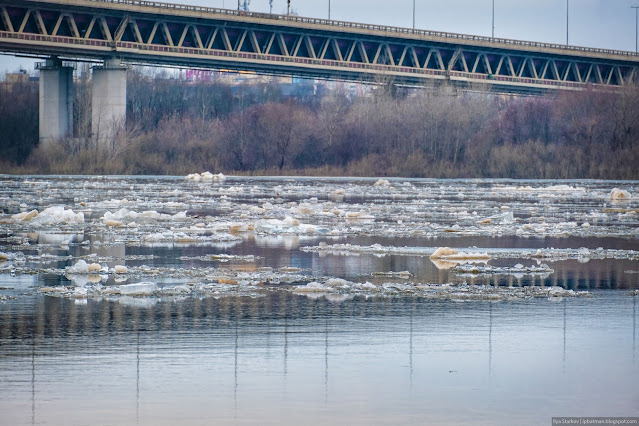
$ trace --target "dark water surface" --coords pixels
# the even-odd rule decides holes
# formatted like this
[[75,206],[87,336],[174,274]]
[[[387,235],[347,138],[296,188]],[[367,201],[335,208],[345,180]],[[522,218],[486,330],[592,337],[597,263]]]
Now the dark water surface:
[[67,299],[41,297],[6,306],[0,314],[0,408],[3,424],[422,424],[549,424],[551,416],[635,416],[639,414],[639,362],[636,345],[637,302],[622,291],[597,291],[592,299],[460,303],[409,298],[379,299],[359,297],[338,303],[279,292],[263,298],[232,298],[159,302],[151,306],[103,301],[75,302]]

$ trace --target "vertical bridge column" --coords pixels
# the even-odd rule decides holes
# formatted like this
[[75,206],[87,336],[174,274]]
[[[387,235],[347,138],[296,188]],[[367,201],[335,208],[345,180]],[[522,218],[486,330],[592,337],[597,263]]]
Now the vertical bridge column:
[[126,67],[122,66],[119,60],[113,59],[105,60],[104,66],[93,68],[92,117],[92,132],[94,137],[101,143],[112,143],[114,138],[120,130],[124,129],[126,118],[126,82],[127,72]]
[[65,137],[72,133],[73,127],[73,68],[63,66],[61,60],[56,57],[53,57],[45,62],[37,65],[40,71],[39,84],[39,139],[41,143]]

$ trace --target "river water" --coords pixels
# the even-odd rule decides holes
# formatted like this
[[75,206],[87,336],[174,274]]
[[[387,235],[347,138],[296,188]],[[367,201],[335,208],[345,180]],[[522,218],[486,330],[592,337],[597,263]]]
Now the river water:
[[219,176],[161,177],[56,177],[0,175],[0,424],[167,424],[549,424],[553,416],[639,416],[639,362],[636,345],[637,302],[639,278],[639,182],[466,180],[239,178]]

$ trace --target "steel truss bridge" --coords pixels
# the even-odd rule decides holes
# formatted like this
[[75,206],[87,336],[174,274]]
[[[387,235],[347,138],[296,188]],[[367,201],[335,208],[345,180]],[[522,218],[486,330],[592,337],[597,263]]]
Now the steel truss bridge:
[[522,41],[347,22],[133,0],[0,0],[0,52],[48,57],[55,56],[65,60],[98,60],[117,59],[132,63],[247,71],[304,77],[370,81],[391,79],[401,84],[430,85],[439,82],[499,91],[542,92],[554,89],[578,90],[588,86],[621,87],[639,78],[639,54],[630,52]]

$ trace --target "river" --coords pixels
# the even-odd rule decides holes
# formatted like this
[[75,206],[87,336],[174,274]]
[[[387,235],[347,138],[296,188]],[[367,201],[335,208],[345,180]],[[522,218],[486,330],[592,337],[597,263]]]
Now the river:
[[639,182],[292,178],[243,178],[204,174],[181,177],[0,176],[0,424],[162,424],[548,424],[557,416],[639,416],[639,362],[636,347],[637,300],[639,289]]

